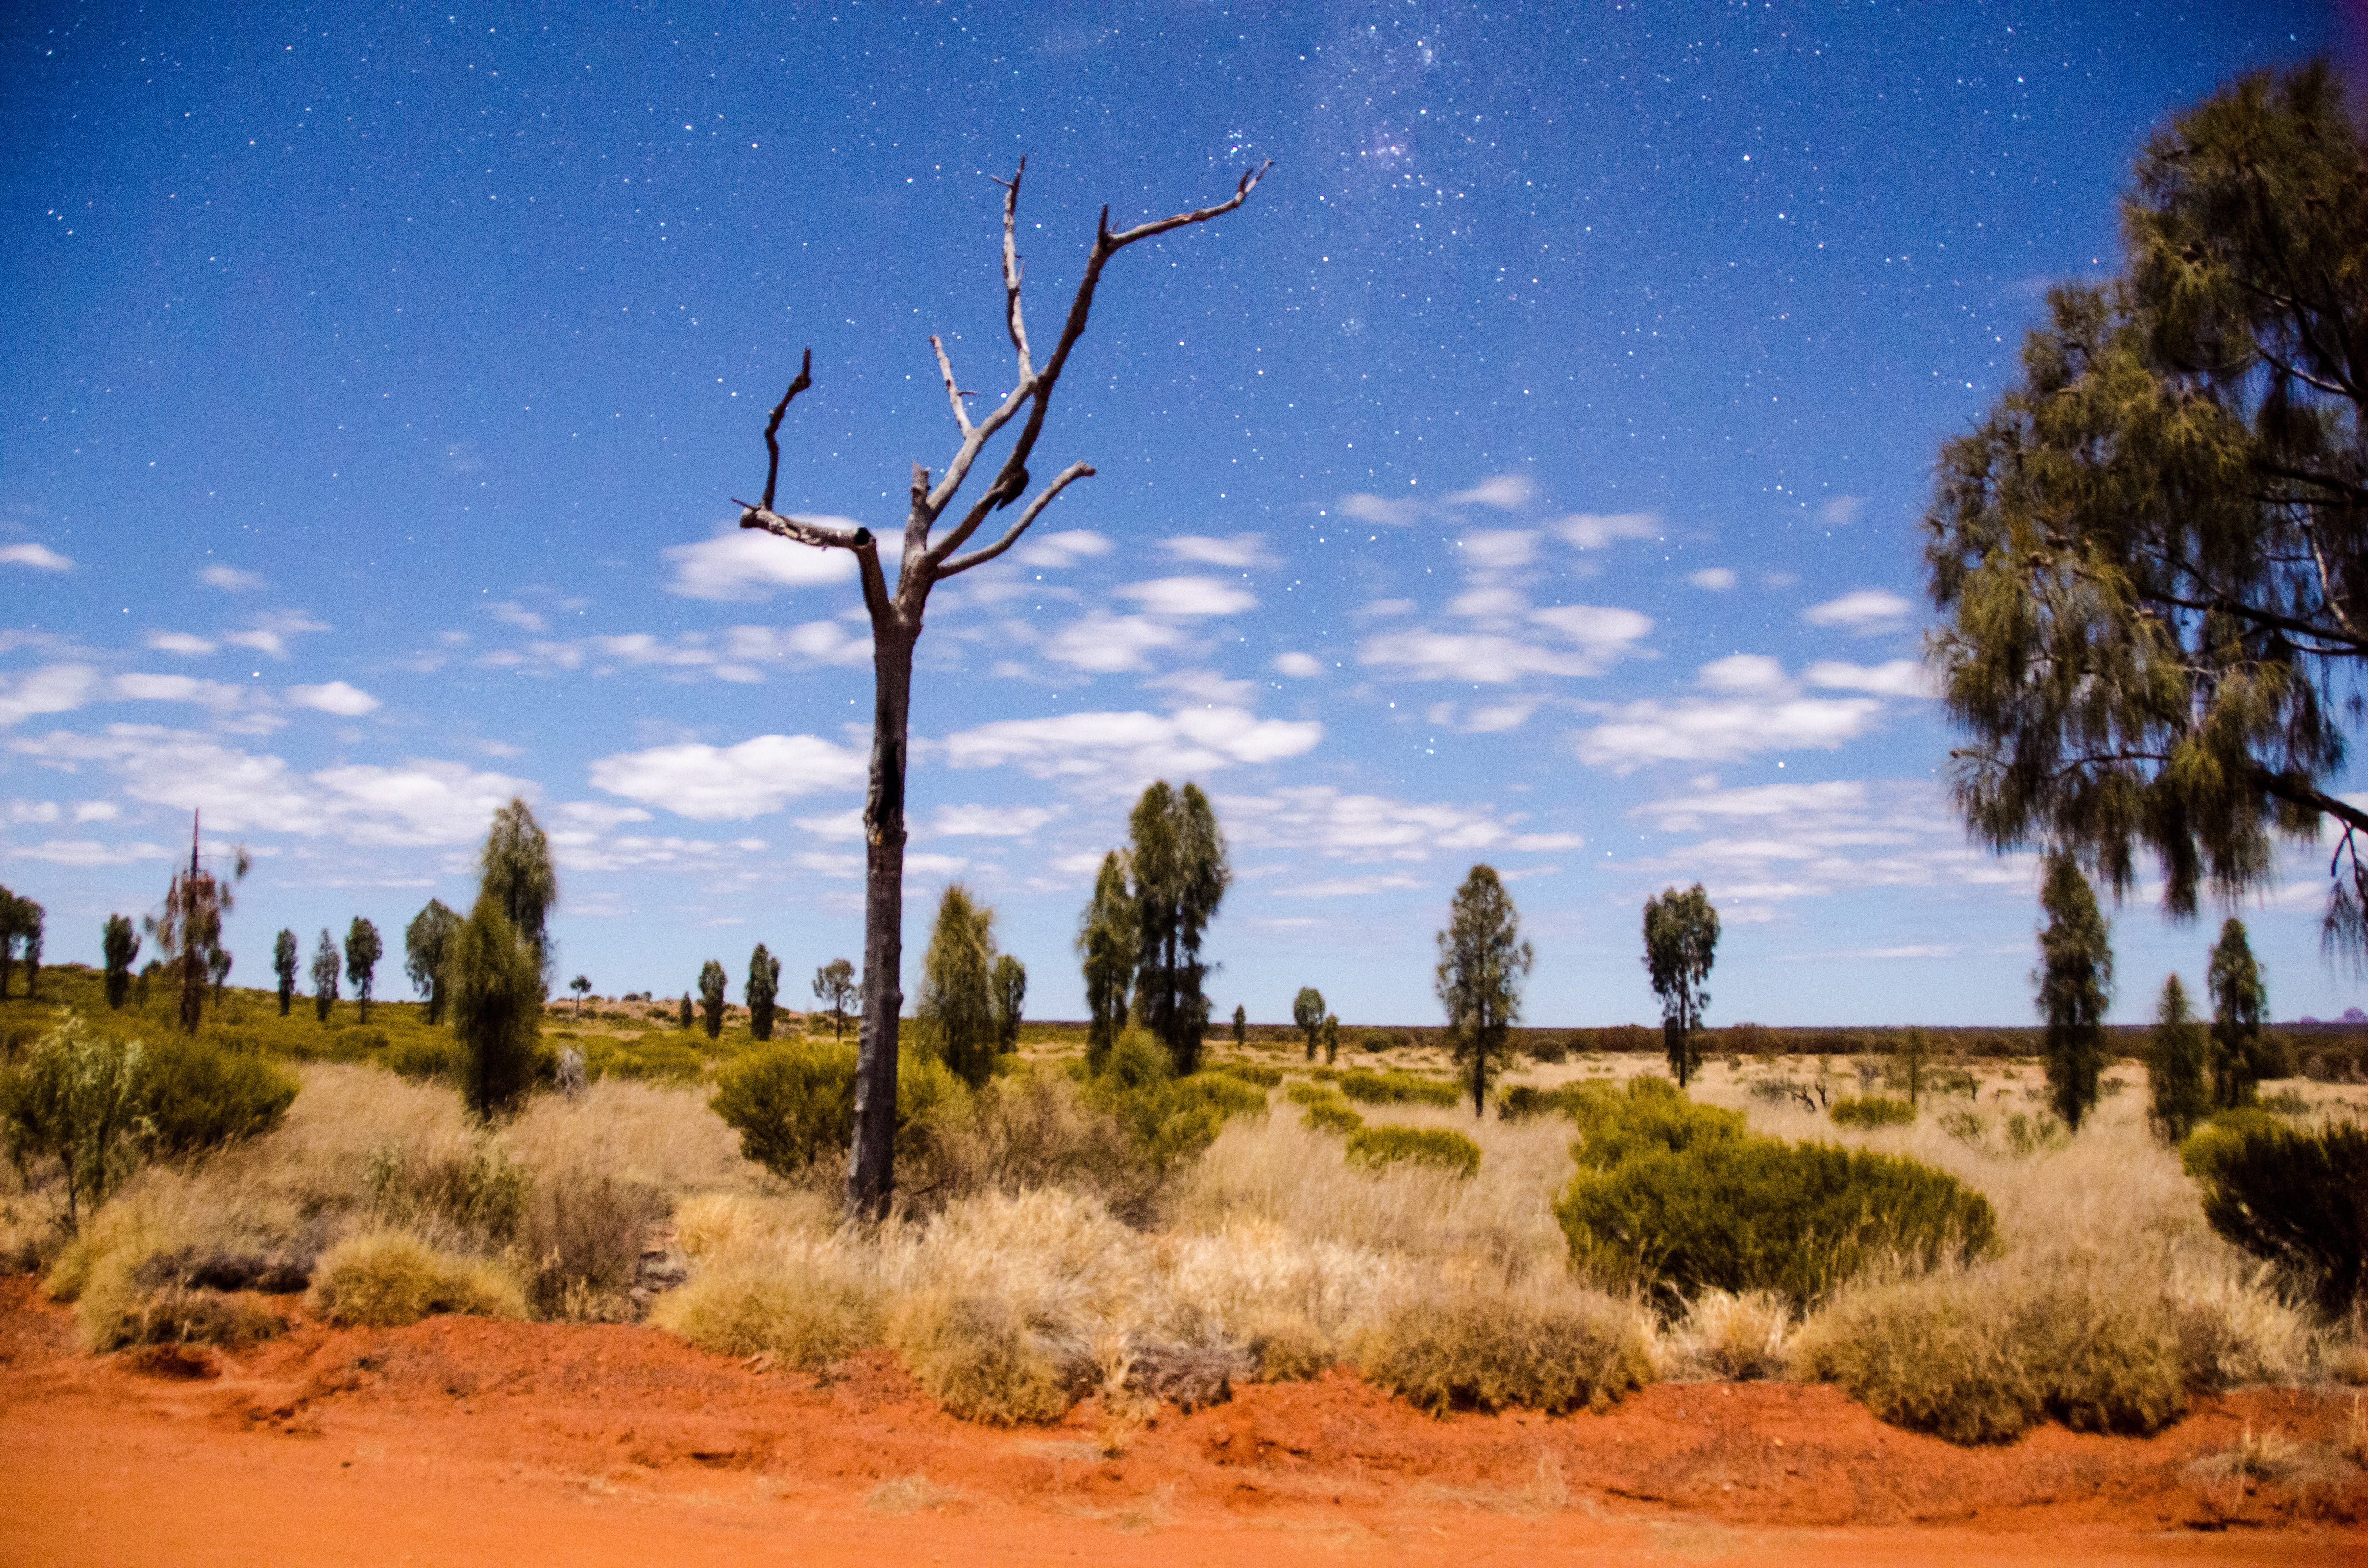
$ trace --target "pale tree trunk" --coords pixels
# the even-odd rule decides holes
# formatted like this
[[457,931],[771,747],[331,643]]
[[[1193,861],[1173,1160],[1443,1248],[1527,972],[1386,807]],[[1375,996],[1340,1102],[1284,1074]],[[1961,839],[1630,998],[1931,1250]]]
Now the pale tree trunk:
[[[957,554],[990,515],[1019,503],[1030,485],[1028,463],[1069,354],[1085,329],[1102,268],[1117,251],[1138,241],[1239,208],[1265,170],[1245,172],[1233,196],[1224,202],[1111,233],[1106,207],[1056,347],[1042,369],[1033,363],[1021,310],[1021,267],[1016,246],[1016,210],[1025,160],[1005,188],[1002,254],[1006,324],[1017,360],[1016,385],[986,415],[974,421],[964,400],[980,394],[961,390],[940,339],[929,338],[962,442],[934,486],[928,471],[915,464],[901,559],[893,590],[882,567],[878,540],[868,528],[845,529],[784,517],[773,510],[780,454],[778,432],[791,402],[812,384],[810,350],[766,427],[769,475],[759,505],[742,505],[741,525],[815,548],[848,550],[856,555],[874,642],[875,715],[864,824],[867,845],[865,969],[847,1204],[849,1218],[875,1221],[887,1213],[894,1189],[893,1162],[899,1038],[902,894],[907,739],[912,662],[930,590],[938,582],[991,561],[1010,549],[1063,489],[1095,472],[1085,461],[1073,462],[1028,501],[1018,517],[992,545]],[[931,536],[991,439],[1024,414],[1019,432],[989,486],[941,540]]]

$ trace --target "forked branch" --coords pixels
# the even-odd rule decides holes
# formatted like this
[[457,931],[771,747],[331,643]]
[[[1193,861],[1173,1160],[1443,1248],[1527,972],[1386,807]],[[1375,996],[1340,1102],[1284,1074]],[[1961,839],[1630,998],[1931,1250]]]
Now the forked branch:
[[811,387],[811,347],[804,350],[801,369],[771,413],[765,435],[768,454],[768,472],[761,504],[763,510],[770,512],[774,505],[780,452],[778,432],[789,404],[802,392]]
[[1054,481],[1029,503],[1019,517],[997,541],[991,545],[947,562],[937,572],[940,579],[953,575],[991,561],[1011,548],[1042,511],[1069,484],[1078,479],[1094,476],[1096,471],[1088,464],[1081,460],[1073,463],[1057,476]]

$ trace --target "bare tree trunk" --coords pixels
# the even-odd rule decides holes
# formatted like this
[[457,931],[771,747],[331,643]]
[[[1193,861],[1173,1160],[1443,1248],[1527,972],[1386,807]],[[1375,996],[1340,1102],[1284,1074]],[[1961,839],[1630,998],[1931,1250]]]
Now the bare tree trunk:
[[[974,421],[964,399],[981,395],[960,388],[940,338],[929,338],[962,442],[934,486],[928,471],[916,463],[897,579],[892,590],[880,562],[879,542],[867,528],[844,528],[787,517],[773,511],[780,455],[778,431],[791,400],[812,385],[810,349],[765,429],[769,471],[760,504],[742,506],[741,524],[811,547],[854,552],[875,642],[875,721],[866,810],[867,887],[863,1002],[848,1187],[848,1214],[861,1221],[884,1217],[891,1201],[899,1034],[902,894],[907,733],[912,661],[930,590],[937,582],[988,562],[1008,551],[1063,489],[1095,472],[1086,461],[1074,461],[1031,497],[994,543],[959,554],[989,516],[1020,502],[1030,483],[1029,462],[1067,358],[1084,332],[1103,267],[1121,247],[1183,226],[1209,221],[1240,207],[1265,170],[1247,170],[1229,200],[1112,233],[1104,208],[1085,268],[1053,352],[1041,368],[1034,362],[1023,319],[1015,217],[1024,163],[1005,187],[1002,253],[1006,325],[1017,359],[1015,385],[992,410]],[[990,485],[943,539],[931,539],[990,440],[1017,419],[1019,431]]]

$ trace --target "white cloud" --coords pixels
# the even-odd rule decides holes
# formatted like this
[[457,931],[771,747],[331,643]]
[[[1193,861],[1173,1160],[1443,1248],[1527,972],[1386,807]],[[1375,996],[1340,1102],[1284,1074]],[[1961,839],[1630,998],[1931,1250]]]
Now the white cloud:
[[1272,665],[1279,673],[1295,678],[1304,679],[1319,677],[1325,671],[1325,665],[1313,655],[1300,652],[1287,652],[1276,657]]
[[1904,621],[1913,612],[1912,603],[1897,595],[1877,589],[1861,589],[1813,607],[1803,612],[1803,619],[1816,626],[1844,628],[1861,633],[1890,631]]
[[1198,702],[1205,707],[1246,708],[1255,702],[1258,690],[1258,682],[1228,678],[1207,669],[1187,668],[1144,681],[1144,687],[1176,693],[1179,701]]
[[1474,619],[1502,620],[1516,619],[1529,608],[1529,600],[1524,594],[1509,587],[1490,586],[1472,589],[1457,596],[1446,606],[1450,613]]
[[257,617],[255,629],[223,634],[222,641],[226,643],[255,649],[275,658],[284,659],[289,655],[285,639],[295,635],[328,631],[330,626],[302,612],[277,612]]
[[174,858],[176,852],[162,846],[138,841],[109,845],[88,839],[61,840],[54,839],[33,845],[6,846],[8,858],[37,860],[67,867],[86,868],[122,865]]
[[1538,494],[1537,486],[1527,474],[1516,472],[1496,476],[1446,498],[1449,505],[1483,505],[1502,510],[1519,510],[1532,502]]
[[345,717],[358,717],[374,711],[381,705],[378,699],[341,680],[334,680],[325,684],[296,686],[287,688],[286,695],[290,701],[299,706]]
[[1690,574],[1686,580],[1694,586],[1712,591],[1724,591],[1733,588],[1736,580],[1736,574],[1729,568],[1710,568]]
[[1577,754],[1587,764],[1623,774],[1653,761],[1726,761],[1767,750],[1836,749],[1871,728],[1882,705],[1873,699],[1831,699],[1797,697],[1781,700],[1683,699],[1671,702],[1645,700],[1613,708],[1610,721],[1578,734]]
[[1274,559],[1265,548],[1260,534],[1244,533],[1223,539],[1206,536],[1184,535],[1159,540],[1158,548],[1176,559],[1198,563],[1245,570],[1274,565]]
[[1170,622],[1143,616],[1114,617],[1097,612],[1079,621],[1071,621],[1044,643],[1045,656],[1076,668],[1097,673],[1109,673],[1144,667],[1144,654],[1155,649],[1185,645],[1188,640],[1184,632]]
[[194,634],[173,631],[151,632],[145,640],[146,645],[152,650],[187,656],[209,654],[216,651],[216,643]]
[[591,833],[563,831],[551,835],[557,862],[563,871],[608,871],[639,869],[663,869],[715,873],[743,869],[750,855],[765,852],[768,846],[765,840],[753,838],[716,841],[671,836],[631,835],[603,839]]
[[904,863],[906,871],[916,875],[951,877],[959,873],[970,865],[968,858],[925,852],[907,852]]
[[726,652],[733,659],[756,662],[849,665],[864,664],[871,658],[872,644],[868,631],[850,631],[847,623],[835,620],[816,620],[784,629],[736,625],[726,631]]
[[1040,535],[1031,528],[1030,537],[1012,552],[1020,563],[1044,569],[1064,569],[1087,559],[1103,557],[1114,548],[1112,541],[1099,533],[1081,528]]
[[47,824],[58,823],[62,817],[61,807],[54,801],[40,801],[10,800],[0,812],[0,817],[12,825]]
[[202,680],[185,676],[129,673],[117,676],[110,684],[111,694],[122,699],[188,702],[224,711],[237,708],[245,700],[245,689],[233,684]]
[[1012,764],[1037,778],[1064,777],[1125,785],[1164,775],[1209,771],[1233,765],[1264,763],[1303,754],[1319,743],[1324,730],[1320,722],[1260,720],[1244,709],[1185,709],[1170,718],[1144,711],[1080,713],[1034,719],[998,721],[953,733],[941,743],[948,764],[956,767],[987,767]]
[[1920,661],[1901,658],[1868,667],[1839,661],[1819,661],[1808,665],[1804,677],[1810,686],[1823,688],[1860,690],[1877,695],[1907,698],[1930,698],[1935,695],[1931,674]]
[[[1770,785],[1699,792],[1638,807],[1627,814],[1662,833],[1709,835],[1636,866],[1640,871],[1702,879],[1722,897],[1776,902],[1870,887],[1955,888],[2029,884],[2030,857],[1998,857],[1967,845],[1958,833],[1934,828],[1954,821],[1943,787],[1927,780],[1837,780],[1806,785]],[[1906,948],[1852,956],[1923,957]]]
[[496,620],[532,632],[541,632],[548,630],[548,622],[545,617],[513,601],[496,601],[485,606],[487,613]]
[[1345,495],[1337,504],[1337,510],[1352,519],[1372,524],[1392,526],[1407,526],[1417,521],[1422,514],[1422,503],[1411,498],[1394,500],[1362,493]]
[[864,755],[810,735],[767,734],[724,749],[704,744],[686,744],[610,756],[592,763],[591,782],[601,790],[702,821],[744,819],[778,811],[792,796],[858,786],[867,775]]
[[1482,572],[1504,571],[1526,565],[1532,562],[1539,535],[1534,530],[1518,529],[1474,530],[1465,534],[1461,541],[1469,568]]
[[568,827],[598,832],[608,832],[625,824],[651,821],[651,813],[638,807],[620,807],[601,802],[578,801],[561,803],[547,813],[554,822]]
[[1003,807],[977,804],[940,806],[933,819],[928,831],[939,836],[1028,837],[1055,816],[1052,810],[1030,807]]
[[1653,619],[1633,610],[1610,607],[1562,606],[1530,612],[1528,621],[1559,636],[1562,647],[1531,636],[1440,632],[1419,629],[1377,634],[1359,646],[1360,664],[1401,672],[1414,678],[1504,684],[1530,675],[1580,676],[1600,675],[1653,629]]
[[1549,525],[1553,531],[1577,549],[1597,549],[1618,540],[1657,538],[1663,528],[1657,513],[1648,511],[1625,514],[1571,514]]
[[1367,896],[1383,892],[1420,888],[1427,885],[1423,879],[1402,873],[1382,873],[1369,876],[1330,879],[1269,890],[1268,896],[1321,899]]
[[223,591],[232,592],[252,591],[263,587],[265,580],[259,574],[222,565],[213,565],[202,569],[198,575],[201,583]]
[[1710,690],[1725,695],[1788,694],[1794,687],[1779,661],[1770,656],[1737,653],[1705,664],[1697,672],[1697,683]]
[[1535,703],[1513,702],[1474,709],[1463,727],[1465,733],[1501,733],[1519,728],[1535,710]]
[[793,819],[798,826],[821,838],[841,840],[860,840],[865,836],[862,808],[859,806],[825,815]]
[[1345,793],[1328,785],[1281,789],[1260,795],[1222,797],[1218,803],[1229,837],[1246,846],[1310,851],[1352,860],[1424,861],[1437,852],[1455,856],[1482,851],[1543,852],[1580,848],[1586,840],[1577,834],[1527,834],[1519,830],[1520,817],[1500,817],[1486,810],[1450,804],[1409,802],[1372,795]]
[[[858,567],[852,551],[799,544],[759,529],[734,528],[699,543],[670,547],[660,552],[674,567],[675,575],[666,591],[681,596],[714,600],[759,600],[782,588],[803,588],[841,582],[856,577]],[[830,515],[803,519],[826,527],[850,529],[860,526],[852,519]]]
[[89,700],[98,682],[96,669],[79,665],[51,665],[12,680],[0,676],[0,729],[34,715],[73,710]]
[[1194,618],[1232,615],[1255,608],[1258,601],[1252,594],[1232,583],[1212,577],[1176,576],[1130,585],[1121,587],[1118,593],[1139,602],[1146,613],[1180,618]]
[[1853,495],[1842,494],[1827,501],[1817,511],[1817,521],[1828,527],[1845,526],[1854,521],[1863,507],[1863,499]]
[[45,571],[61,572],[72,570],[75,563],[69,558],[38,543],[21,543],[0,547],[0,564],[17,564]]

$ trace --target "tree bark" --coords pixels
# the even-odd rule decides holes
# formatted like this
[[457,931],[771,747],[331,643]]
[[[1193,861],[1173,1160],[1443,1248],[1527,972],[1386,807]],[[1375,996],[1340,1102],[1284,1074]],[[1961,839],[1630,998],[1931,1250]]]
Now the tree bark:
[[885,1216],[893,1191],[893,1161],[901,1010],[902,880],[906,836],[904,804],[912,653],[920,629],[881,626],[875,618],[875,716],[864,824],[867,848],[866,924],[861,1014],[855,1089],[855,1124],[848,1174],[847,1204],[850,1216],[873,1221]]

